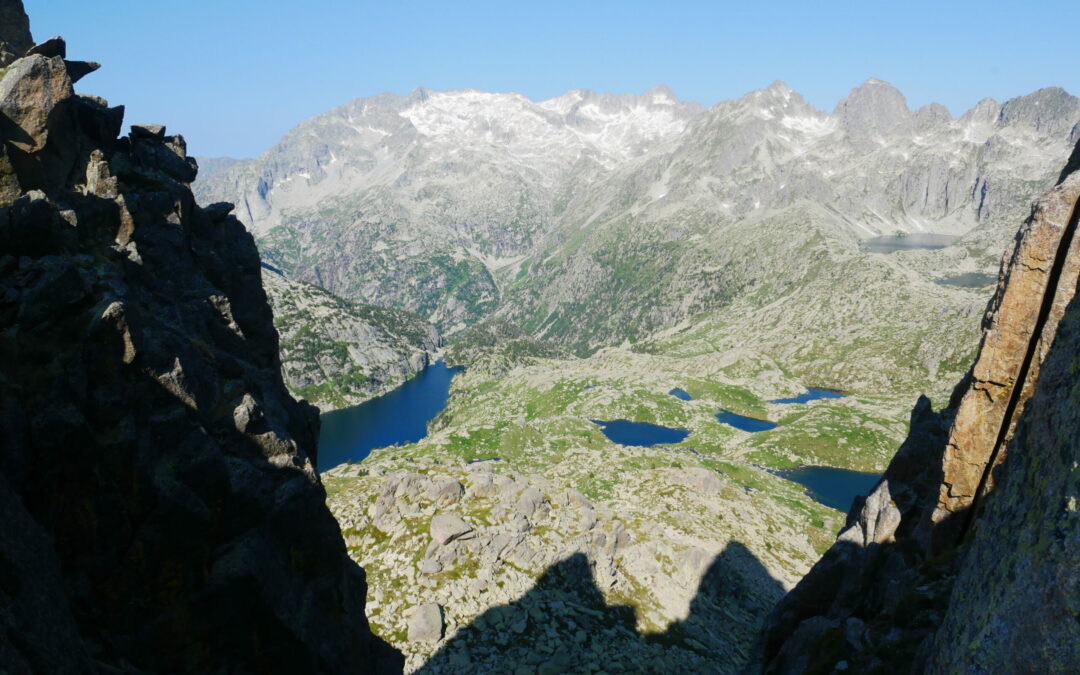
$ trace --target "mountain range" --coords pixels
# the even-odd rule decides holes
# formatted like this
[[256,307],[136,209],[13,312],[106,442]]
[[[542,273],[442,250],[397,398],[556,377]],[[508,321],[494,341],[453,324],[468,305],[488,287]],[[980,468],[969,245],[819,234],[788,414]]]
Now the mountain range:
[[[427,318],[449,336],[488,317],[510,321],[531,335],[582,355],[626,341],[652,351],[658,341],[733,343],[753,334],[758,350],[835,386],[864,388],[897,385],[904,393],[952,380],[973,350],[981,295],[938,283],[963,273],[992,273],[1006,241],[1034,198],[1052,184],[1057,167],[1080,136],[1080,101],[1060,89],[1045,89],[1000,104],[987,98],[957,119],[933,103],[911,112],[898,89],[873,78],[851,92],[831,114],[815,109],[782,83],[707,108],[680,101],[664,86],[634,97],[575,91],[537,104],[517,94],[417,90],[405,97],[388,94],[354,101],[300,124],[260,158],[218,167],[193,186],[202,202],[229,200],[257,239],[262,257],[294,279],[313,283],[346,299],[408,310]],[[887,256],[867,253],[865,239],[897,233],[963,235],[952,247]],[[865,354],[864,368],[840,367],[822,377],[831,353]],[[933,326],[914,320],[925,312],[940,319]]]
[[[1080,149],[1076,99],[1057,89],[979,107],[955,121],[937,106],[911,112],[894,88],[870,80],[829,114],[814,110],[780,84],[704,111],[659,88],[637,98],[575,92],[546,103],[476,92],[418,93],[357,102],[303,125],[281,146],[255,162],[205,161],[201,193],[234,192],[246,224],[233,217],[234,203],[198,203],[190,188],[199,169],[183,137],[151,123],[123,128],[124,109],[73,88],[99,64],[69,59],[63,38],[34,41],[21,0],[0,0],[0,503],[0,664],[2,672],[470,673],[773,672],[1071,672],[1079,661],[1080,439]],[[441,355],[465,367],[423,438],[375,449],[363,460],[320,472],[320,411],[297,394],[334,408],[370,396]],[[662,442],[614,433],[661,427]]]

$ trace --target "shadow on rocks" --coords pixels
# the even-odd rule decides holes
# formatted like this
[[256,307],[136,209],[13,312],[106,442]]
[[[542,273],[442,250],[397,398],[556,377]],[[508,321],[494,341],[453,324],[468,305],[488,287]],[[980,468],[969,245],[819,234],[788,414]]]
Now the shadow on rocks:
[[470,625],[458,631],[418,672],[425,673],[482,673],[487,672],[536,674],[575,673],[674,672],[681,668],[694,672],[737,672],[746,667],[752,642],[769,608],[783,595],[783,588],[745,546],[733,541],[722,553],[714,557],[702,577],[686,618],[671,624],[664,633],[638,633],[635,609],[628,605],[609,605],[595,582],[590,559],[580,552],[551,566],[528,592],[511,604],[490,608]]

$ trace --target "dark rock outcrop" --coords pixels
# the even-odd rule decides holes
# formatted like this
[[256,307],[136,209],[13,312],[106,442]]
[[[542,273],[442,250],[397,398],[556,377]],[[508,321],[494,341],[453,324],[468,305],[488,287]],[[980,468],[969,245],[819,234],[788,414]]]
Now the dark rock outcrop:
[[1059,182],[1037,205],[1004,255],[997,291],[985,314],[983,340],[974,365],[955,391],[948,407],[936,415],[922,398],[913,413],[910,434],[873,492],[852,506],[845,529],[807,576],[774,609],[760,642],[766,672],[788,673],[811,672],[1068,672],[1080,662],[1080,562],[1080,519],[1076,516],[1080,489],[1080,408],[1077,384],[1080,314],[1080,238],[1076,233],[1080,211],[1079,145]]
[[0,68],[6,67],[23,55],[34,46],[29,27],[29,20],[21,2],[9,1],[0,2]]
[[[281,378],[277,336],[261,282],[259,259],[252,238],[225,208],[199,209],[188,186],[197,171],[181,137],[141,132],[117,139],[123,110],[73,93],[69,65],[55,48],[11,62],[0,78],[0,510],[0,671],[13,672],[355,673],[373,671],[384,651],[369,631],[364,612],[366,587],[363,571],[349,559],[314,466],[319,426],[316,408],[289,397]],[[7,18],[25,16],[18,0],[0,0],[0,48],[22,54],[31,36]]]

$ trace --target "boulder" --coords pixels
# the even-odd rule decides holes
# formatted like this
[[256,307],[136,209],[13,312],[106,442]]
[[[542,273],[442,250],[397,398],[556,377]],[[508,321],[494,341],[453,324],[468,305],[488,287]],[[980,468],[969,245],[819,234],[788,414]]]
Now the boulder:
[[55,57],[66,58],[66,44],[64,39],[59,36],[53,36],[27,50],[25,55],[28,56],[38,55],[51,58]]
[[473,528],[460,517],[452,514],[438,514],[432,520],[430,526],[430,532],[433,539],[440,545],[444,545],[473,531]]
[[227,202],[217,202],[203,207],[203,210],[213,222],[219,222],[225,219],[235,208],[234,204]]
[[99,63],[86,61],[65,61],[65,66],[69,77],[73,83],[77,82],[87,75],[97,70],[101,67]]
[[408,641],[413,642],[436,642],[442,639],[444,626],[442,607],[435,603],[426,603],[414,608],[408,620]]
[[8,69],[0,80],[0,122],[9,143],[17,149],[27,153],[37,152],[44,148],[49,134],[50,121],[57,107],[74,96],[72,83],[62,59],[52,59],[37,55],[19,60]]
[[464,495],[464,488],[461,483],[448,477],[444,477],[433,481],[427,488],[427,497],[439,507],[446,507],[458,503]]
[[166,128],[164,125],[156,124],[133,124],[131,127],[131,132],[130,134],[133,139],[140,138],[154,140],[164,140]]
[[531,518],[539,507],[544,503],[545,499],[544,493],[535,487],[530,487],[523,491],[523,492],[518,500],[515,508],[516,512],[524,516]]

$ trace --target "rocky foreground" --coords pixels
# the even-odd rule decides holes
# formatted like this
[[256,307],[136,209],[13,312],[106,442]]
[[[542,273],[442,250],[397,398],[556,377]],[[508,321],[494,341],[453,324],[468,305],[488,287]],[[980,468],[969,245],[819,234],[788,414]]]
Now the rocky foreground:
[[[666,672],[683,666],[694,671],[738,672],[749,660],[758,627],[783,592],[801,578],[834,537],[843,515],[811,500],[798,485],[771,474],[760,462],[782,467],[806,461],[818,445],[794,442],[806,456],[779,454],[749,434],[721,424],[713,414],[723,406],[778,419],[789,438],[832,439],[844,422],[881,415],[880,403],[849,398],[791,406],[765,403],[724,370],[746,367],[742,361],[679,361],[609,349],[589,359],[524,358],[513,340],[506,347],[517,355],[481,359],[481,366],[456,376],[449,407],[432,423],[430,436],[416,444],[379,450],[360,463],[324,473],[331,508],[342,526],[350,554],[367,569],[373,592],[368,614],[375,632],[406,653],[408,669],[438,672],[504,672],[506,662],[520,665],[522,672]],[[683,444],[659,447],[627,447],[609,441],[589,419],[612,419],[630,416],[694,430]],[[770,398],[799,389],[775,369],[755,383]],[[847,455],[872,467],[881,461],[876,443],[853,437]],[[694,401],[682,401],[667,393],[676,384],[693,393]],[[883,428],[884,439],[902,436],[903,429]]]
[[137,125],[120,138],[124,110],[97,97],[76,94],[72,85],[98,64],[68,60],[62,38],[34,44],[19,0],[0,1],[0,513],[0,671],[15,673],[170,672],[367,673],[392,656],[370,632],[364,612],[366,585],[363,570],[349,559],[314,466],[319,425],[316,408],[291,398],[281,378],[278,339],[262,284],[255,242],[224,203],[198,208],[188,186],[198,170],[181,137],[154,125]]

